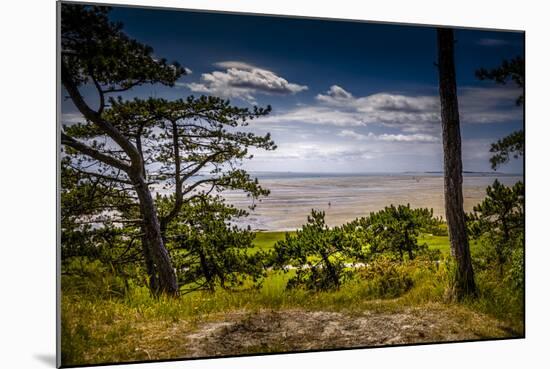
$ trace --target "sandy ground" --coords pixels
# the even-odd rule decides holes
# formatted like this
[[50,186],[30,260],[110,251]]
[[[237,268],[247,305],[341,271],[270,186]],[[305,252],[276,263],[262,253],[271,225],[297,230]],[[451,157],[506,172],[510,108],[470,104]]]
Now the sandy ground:
[[492,318],[472,312],[462,313],[447,311],[443,308],[427,309],[408,308],[398,312],[367,312],[357,315],[333,312],[293,310],[273,311],[266,310],[253,313],[234,313],[225,315],[222,321],[211,321],[199,325],[197,330],[187,336],[188,357],[195,357],[229,355],[265,352],[276,352],[378,346],[418,343],[468,340],[490,338],[511,337],[515,334]]

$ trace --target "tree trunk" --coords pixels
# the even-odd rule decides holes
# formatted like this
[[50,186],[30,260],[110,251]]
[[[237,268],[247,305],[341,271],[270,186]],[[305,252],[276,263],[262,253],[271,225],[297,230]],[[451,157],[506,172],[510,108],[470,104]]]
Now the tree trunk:
[[413,260],[414,258],[412,247],[412,242],[410,239],[408,229],[405,229],[405,243],[407,246],[407,250],[409,258],[409,261]]
[[211,272],[205,255],[201,247],[200,246],[198,251],[200,260],[201,268],[205,277],[208,288],[210,292],[214,292],[215,291],[214,278]]
[[140,210],[143,222],[143,230],[145,231],[146,243],[149,249],[158,274],[158,291],[172,295],[178,295],[178,288],[176,275],[171,262],[170,257],[162,239],[160,230],[160,226],[155,205],[152,197],[147,185],[139,173],[131,177],[137,194],[139,199]]
[[[142,230],[143,236],[141,237],[142,247],[142,251],[144,256],[146,267],[147,272],[149,279],[149,287],[152,293],[156,296],[159,292],[159,286],[157,272],[155,264],[153,259],[150,245],[148,239],[146,235],[146,231],[144,226],[142,226]],[[136,147],[138,151],[141,158],[142,168],[142,175],[145,180],[147,179],[145,167],[145,161],[143,153],[141,137],[143,130],[143,126],[140,126],[137,133],[135,138],[136,142]],[[163,243],[166,244],[166,241],[163,237]]]
[[329,259],[328,255],[323,252],[321,252],[321,256],[326,268],[327,268],[329,275],[333,283],[336,288],[339,288],[340,284],[340,282],[337,274],[332,264]]
[[452,29],[437,29],[438,44],[439,89],[441,105],[442,135],[444,158],[444,179],[445,211],[449,233],[451,248],[451,253],[454,257],[457,265],[453,287],[453,297],[460,300],[467,296],[475,295],[476,290],[466,228],[465,216],[463,207],[462,176],[461,139],[454,59],[454,38]]
[[143,234],[141,238],[142,251],[144,258],[147,274],[149,278],[149,287],[151,291],[154,295],[158,294],[159,288],[157,274],[154,262],[151,253],[151,249],[148,243],[148,240],[146,236],[144,227],[142,227],[142,232]]

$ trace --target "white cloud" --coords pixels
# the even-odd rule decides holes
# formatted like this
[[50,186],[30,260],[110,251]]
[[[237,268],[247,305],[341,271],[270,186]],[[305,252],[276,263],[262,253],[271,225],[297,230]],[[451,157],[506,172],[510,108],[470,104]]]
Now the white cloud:
[[252,70],[257,68],[253,65],[245,62],[235,61],[224,61],[220,62],[214,63],[215,66],[224,69],[231,69]]
[[264,151],[253,149],[250,152],[254,154],[255,160],[266,161],[296,160],[305,161],[345,161],[361,159],[373,159],[377,153],[367,146],[359,146],[351,147],[344,143],[339,143],[324,141],[310,141],[308,142],[283,142],[279,144],[277,150],[273,151]]
[[269,116],[258,119],[254,122],[259,124],[268,123],[306,123],[323,125],[346,126],[359,126],[367,123],[363,119],[362,115],[356,112],[340,110],[324,106],[300,106],[282,113],[269,115]]
[[367,134],[362,134],[352,130],[344,129],[338,133],[338,136],[358,140],[370,140],[392,142],[437,142],[440,140],[437,136],[426,134],[383,134],[377,135],[371,132]]
[[186,67],[183,68],[186,74],[187,75],[191,75],[193,73],[192,70]]
[[235,61],[216,62],[215,66],[226,70],[202,74],[200,83],[189,83],[185,85],[194,92],[206,93],[228,98],[239,98],[251,102],[255,102],[254,95],[258,93],[265,94],[276,94],[285,95],[294,94],[302,91],[307,90],[307,86],[290,82],[271,71],[251,65],[247,63]]
[[[372,124],[376,124],[398,129],[406,133],[426,134],[438,132],[440,128],[440,110],[439,97],[435,95],[427,95],[413,96],[384,92],[361,97],[357,97],[339,86],[333,84],[327,92],[316,96],[317,104],[308,106],[304,105],[260,119],[259,122],[285,123],[304,123],[351,127]],[[522,110],[515,107],[515,100],[520,92],[517,88],[501,87],[484,88],[472,87],[459,88],[459,99],[461,119],[464,124],[487,123],[497,123],[521,120],[522,116]],[[427,140],[427,136],[416,136]]]
[[371,124],[380,124],[401,129],[406,132],[434,131],[438,126],[439,120],[438,101],[435,97],[427,96],[408,96],[396,94],[382,93],[361,97],[355,97],[343,88],[334,84],[327,92],[316,96],[318,104],[307,106],[300,106],[278,114],[274,114],[258,121],[285,123],[298,122],[339,126],[357,126]]
[[336,105],[347,104],[353,101],[353,95],[341,87],[337,85],[333,85],[325,94],[317,94],[316,99],[322,102],[332,105]]
[[339,134],[338,132],[338,136],[346,138],[349,138],[359,140],[364,140],[368,138],[369,137],[368,135],[364,135],[356,132],[355,131],[346,129],[347,130],[342,130]]
[[399,134],[383,134],[376,136],[376,139],[383,141],[409,142],[438,142],[439,138],[438,137],[426,134],[413,134],[409,135]]

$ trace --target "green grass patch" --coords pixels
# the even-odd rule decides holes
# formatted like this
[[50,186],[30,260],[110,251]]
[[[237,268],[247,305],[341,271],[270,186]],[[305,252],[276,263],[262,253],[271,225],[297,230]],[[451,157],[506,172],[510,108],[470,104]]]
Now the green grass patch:
[[[276,242],[284,239],[287,232],[281,231],[274,231],[272,232],[256,232],[254,242],[253,240],[254,247],[250,249],[250,252],[267,251],[272,250]],[[295,232],[291,230],[290,234],[294,234]]]
[[448,236],[438,236],[423,234],[418,237],[418,243],[421,244],[426,243],[430,249],[434,250],[438,250],[444,255],[450,255],[450,245]]

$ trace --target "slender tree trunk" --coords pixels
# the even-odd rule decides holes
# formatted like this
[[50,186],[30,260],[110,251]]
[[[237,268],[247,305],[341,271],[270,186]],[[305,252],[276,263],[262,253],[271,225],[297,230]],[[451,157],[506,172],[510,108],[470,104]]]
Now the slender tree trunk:
[[467,234],[464,210],[463,206],[461,140],[454,59],[454,42],[453,29],[437,29],[438,44],[439,89],[441,105],[442,134],[444,157],[444,179],[445,211],[449,233],[452,254],[456,261],[457,266],[453,288],[453,297],[460,300],[467,296],[475,295],[476,290]]
[[163,238],[164,242],[166,242],[166,232],[168,225],[178,214],[183,204],[183,199],[181,181],[181,164],[178,128],[176,122],[172,120],[172,141],[173,153],[175,168],[175,199],[174,204],[171,210],[167,215],[160,219],[160,226],[161,234]]
[[329,259],[328,255],[322,252],[321,256],[328,271],[333,283],[335,287],[339,288],[340,284],[340,282],[337,274],[332,264]]
[[414,258],[413,252],[412,249],[412,243],[410,239],[408,229],[405,229],[405,243],[407,246],[407,250],[409,258],[409,260],[413,260]]
[[151,249],[146,236],[144,227],[142,227],[143,234],[141,238],[142,247],[142,251],[144,258],[147,274],[149,278],[149,287],[151,291],[154,295],[158,294],[159,288],[157,274],[154,262],[151,253]]
[[[156,296],[159,292],[159,286],[157,272],[155,264],[152,256],[151,247],[149,243],[148,239],[146,235],[146,231],[144,226],[142,226],[143,237],[141,237],[142,247],[142,251],[144,256],[146,267],[147,272],[149,279],[149,287],[152,293]],[[136,147],[138,151],[141,158],[142,168],[142,175],[145,180],[147,179],[145,167],[145,162],[142,145],[141,137],[143,130],[143,126],[140,126],[136,134],[135,141],[136,139]],[[163,243],[166,244],[166,241],[163,237]]]
[[158,287],[159,291],[167,294],[174,295],[178,295],[178,286],[175,272],[172,266],[171,260],[162,238],[160,230],[160,226],[155,205],[150,192],[146,184],[141,175],[134,175],[132,178],[137,195],[139,199],[140,209],[143,222],[143,227],[146,239],[146,243],[149,247],[150,252],[158,273]]
[[203,248],[199,248],[199,256],[200,260],[201,268],[205,277],[210,292],[214,292],[215,291],[214,278],[211,272],[205,255],[202,249]]

